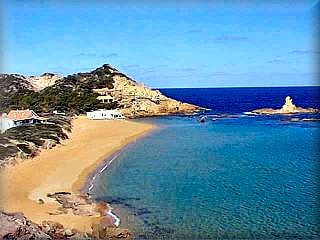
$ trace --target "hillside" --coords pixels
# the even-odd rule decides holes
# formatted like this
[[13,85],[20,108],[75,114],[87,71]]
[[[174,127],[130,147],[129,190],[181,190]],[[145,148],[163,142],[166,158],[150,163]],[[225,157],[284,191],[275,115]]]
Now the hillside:
[[11,94],[15,93],[19,91],[31,90],[32,88],[31,84],[28,82],[24,76],[16,74],[0,74],[0,96],[7,96]]
[[47,87],[54,85],[57,80],[62,78],[62,76],[56,74],[50,73],[45,73],[40,76],[25,76],[17,74],[0,74],[0,96],[5,95],[22,90],[26,90],[26,89],[30,90],[39,91]]
[[40,76],[32,76],[26,77],[26,79],[30,84],[31,85],[33,90],[38,91],[40,91],[45,88],[50,86],[54,85],[56,81],[62,78],[62,76],[56,74],[50,73],[45,73]]
[[[157,90],[152,90],[139,83],[107,64],[87,73],[79,73],[62,77],[52,74],[44,74],[39,77],[26,77],[19,75],[4,75],[0,76],[0,85],[5,87],[0,96],[0,103],[2,107],[6,111],[17,108],[32,109],[40,113],[46,113],[58,110],[78,114],[82,114],[87,111],[104,108],[109,109],[119,108],[127,117],[138,117],[145,116],[164,115],[180,113],[189,113],[200,109],[199,107],[174,100],[167,97]],[[101,93],[112,97],[113,101],[109,103],[102,103],[96,99]]]

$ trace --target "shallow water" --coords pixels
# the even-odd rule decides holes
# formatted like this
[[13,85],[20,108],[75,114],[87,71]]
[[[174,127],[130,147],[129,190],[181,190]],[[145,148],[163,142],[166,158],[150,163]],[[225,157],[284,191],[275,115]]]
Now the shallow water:
[[[160,126],[158,130],[127,147],[101,175],[97,177],[91,192],[97,199],[111,202],[115,213],[121,217],[121,226],[130,228],[137,239],[280,239],[318,239],[320,234],[319,223],[319,168],[320,150],[318,146],[320,122],[300,121],[304,119],[319,119],[319,115],[273,116],[247,116],[242,113],[261,107],[281,107],[281,101],[289,94],[300,107],[319,107],[319,88],[273,88],[257,89],[240,88],[236,89],[212,89],[166,90],[166,95],[213,109],[199,115],[207,115],[207,123],[199,124],[197,115],[180,117],[166,117],[142,120],[153,122]],[[276,99],[270,106],[264,104],[269,103]]]
[[319,182],[317,177],[320,152],[317,146],[319,131],[318,123],[294,123],[246,117],[231,119],[222,119],[201,124],[197,123],[196,118],[174,117],[152,120],[161,126],[159,130],[128,147],[104,174],[98,178],[93,191],[96,198],[111,202],[122,220],[122,226],[131,228],[138,238],[188,239],[213,238],[284,238],[288,239],[305,237],[310,238],[319,236],[319,219],[318,198]]

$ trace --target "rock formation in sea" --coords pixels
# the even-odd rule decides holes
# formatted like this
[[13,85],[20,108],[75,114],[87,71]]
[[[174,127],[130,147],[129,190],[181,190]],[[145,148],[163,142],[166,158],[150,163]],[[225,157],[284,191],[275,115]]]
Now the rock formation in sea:
[[311,108],[304,108],[296,106],[293,102],[292,98],[289,96],[288,95],[285,99],[285,102],[281,109],[264,108],[251,111],[253,112],[251,113],[258,114],[266,115],[279,114],[288,114],[307,113],[319,113],[320,111],[319,109]]

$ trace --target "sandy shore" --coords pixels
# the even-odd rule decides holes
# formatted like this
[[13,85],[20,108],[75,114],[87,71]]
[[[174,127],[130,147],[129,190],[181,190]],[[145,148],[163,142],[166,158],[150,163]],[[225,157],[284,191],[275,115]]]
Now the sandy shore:
[[[124,120],[96,121],[79,118],[73,121],[73,131],[69,139],[64,141],[61,145],[49,150],[44,150],[36,157],[32,159],[24,161],[14,166],[6,168],[1,172],[1,180],[2,186],[0,199],[1,205],[1,209],[8,212],[23,212],[28,218],[37,223],[41,223],[44,220],[51,220],[61,223],[66,228],[74,228],[91,232],[91,223],[97,220],[97,216],[79,216],[71,213],[58,215],[50,215],[50,213],[55,213],[60,205],[52,199],[47,197],[47,193],[53,193],[63,191],[77,193],[86,182],[89,174],[97,168],[99,164],[109,156],[123,147],[154,128],[151,124],[140,123]],[[38,202],[39,198],[43,199],[45,203],[40,205]]]

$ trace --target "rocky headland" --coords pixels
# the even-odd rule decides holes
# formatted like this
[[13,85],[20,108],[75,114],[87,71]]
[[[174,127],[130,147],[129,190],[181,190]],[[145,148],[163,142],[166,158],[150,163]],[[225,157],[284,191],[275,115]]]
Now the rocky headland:
[[131,79],[126,76],[120,75],[116,75],[113,77],[114,83],[114,88],[111,92],[111,96],[113,96],[114,100],[118,102],[122,113],[127,117],[136,117],[157,116],[175,114],[185,114],[192,113],[196,111],[202,110],[203,108],[190,104],[181,102],[167,97],[158,90],[153,90]]
[[287,114],[292,114],[307,113],[311,114],[320,113],[320,109],[310,108],[304,108],[296,106],[290,96],[288,96],[285,98],[285,102],[281,109],[265,108],[253,110],[251,113],[255,114],[264,115]]

